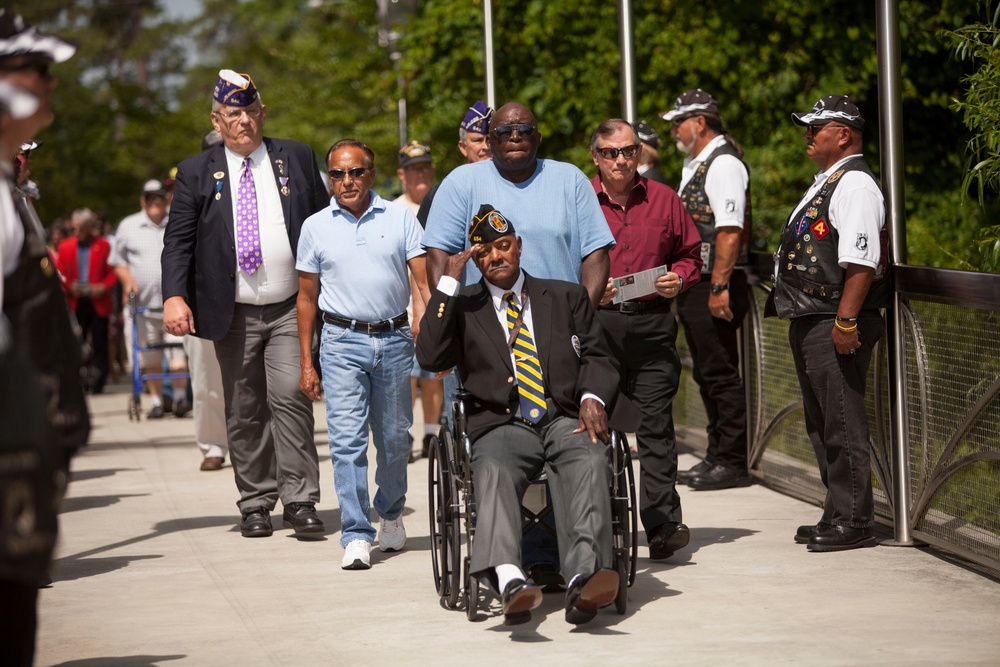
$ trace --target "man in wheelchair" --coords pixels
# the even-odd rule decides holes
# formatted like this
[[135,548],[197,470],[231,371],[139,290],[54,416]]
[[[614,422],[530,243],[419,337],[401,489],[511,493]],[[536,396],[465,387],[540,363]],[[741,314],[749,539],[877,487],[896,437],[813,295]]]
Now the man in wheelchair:
[[[520,501],[532,478],[545,468],[551,490],[563,577],[568,581],[565,604],[565,620],[576,625],[594,619],[598,609],[614,601],[620,577],[612,567],[611,511],[608,500],[608,422],[606,410],[617,399],[618,370],[590,305],[586,290],[579,284],[533,278],[520,269],[521,239],[515,235],[514,225],[490,205],[483,205],[470,223],[470,248],[452,257],[427,306],[415,349],[421,367],[434,372],[457,366],[465,389],[474,396],[466,404],[477,517],[471,564],[472,573],[499,591],[506,625],[525,623],[542,600],[542,592],[520,569],[522,531]],[[459,289],[459,278],[470,256],[483,277],[478,283]]]

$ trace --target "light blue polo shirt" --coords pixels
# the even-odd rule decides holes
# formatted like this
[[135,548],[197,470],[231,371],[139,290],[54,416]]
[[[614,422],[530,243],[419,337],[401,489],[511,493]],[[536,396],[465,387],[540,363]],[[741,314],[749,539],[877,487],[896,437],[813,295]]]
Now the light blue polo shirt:
[[301,230],[296,263],[296,270],[320,274],[319,309],[340,317],[369,322],[391,319],[405,312],[410,298],[410,290],[406,261],[426,253],[421,246],[422,229],[416,218],[407,207],[386,201],[370,189],[371,199],[369,206],[359,220],[349,211],[341,208],[334,197],[331,205],[306,219]]
[[[520,266],[533,276],[580,283],[582,260],[597,249],[614,246],[615,242],[591,184],[584,174],[572,164],[539,158],[534,175],[522,183],[512,183],[501,176],[491,160],[459,166],[445,178],[435,195],[423,240],[424,247],[432,247],[454,254],[468,247],[468,231],[472,216],[478,212],[482,204],[491,204],[513,223],[516,233],[524,240]],[[482,275],[470,261],[465,268],[463,284],[468,285],[478,281]]]

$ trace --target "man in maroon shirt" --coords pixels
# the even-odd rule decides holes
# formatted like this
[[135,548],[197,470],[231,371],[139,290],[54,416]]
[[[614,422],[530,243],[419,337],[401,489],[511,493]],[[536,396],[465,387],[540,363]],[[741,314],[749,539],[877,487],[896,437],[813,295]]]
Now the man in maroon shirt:
[[[676,347],[677,323],[670,309],[673,298],[701,279],[700,235],[675,190],[637,174],[640,140],[634,128],[623,119],[610,119],[601,124],[591,137],[591,155],[600,172],[591,181],[617,245],[610,252],[610,279],[597,314],[613,353],[620,365],[620,388],[642,412],[642,420],[636,434],[640,463],[640,515],[647,537],[651,560],[665,559],[688,544],[691,532],[682,522],[681,501],[676,489],[677,453],[672,416],[672,401],[678,387],[681,365]],[[617,292],[612,279],[665,265],[665,274],[657,278],[654,293],[613,304]]]

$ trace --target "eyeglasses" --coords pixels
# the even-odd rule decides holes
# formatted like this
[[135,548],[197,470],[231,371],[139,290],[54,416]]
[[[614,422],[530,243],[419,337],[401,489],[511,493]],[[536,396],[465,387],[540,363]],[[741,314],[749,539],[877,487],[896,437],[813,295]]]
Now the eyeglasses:
[[535,126],[528,124],[506,124],[497,126],[492,130],[500,141],[504,141],[515,131],[522,137],[531,136],[537,130]]
[[354,180],[360,179],[370,168],[368,167],[356,167],[345,170],[343,169],[332,169],[328,171],[329,176],[334,180],[339,181],[343,180],[347,174]]
[[641,146],[637,144],[635,145],[620,148],[612,147],[597,148],[596,152],[605,159],[612,160],[616,160],[619,154],[627,158],[631,158],[637,155]]
[[810,135],[814,136],[823,130],[827,128],[846,129],[850,129],[848,126],[830,123],[822,125],[811,125],[807,126],[806,133]]
[[229,122],[238,120],[245,113],[249,119],[254,120],[260,117],[262,111],[262,107],[254,107],[252,108],[247,108],[216,112],[218,116]]

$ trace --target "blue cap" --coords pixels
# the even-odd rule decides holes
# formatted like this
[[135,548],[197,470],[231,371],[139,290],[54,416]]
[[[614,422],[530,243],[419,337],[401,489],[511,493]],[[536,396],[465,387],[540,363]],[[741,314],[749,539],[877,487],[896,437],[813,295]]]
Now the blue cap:
[[244,107],[258,99],[258,92],[248,74],[240,74],[228,69],[222,69],[219,74],[214,90],[213,97],[217,102],[231,106]]
[[489,129],[489,124],[491,120],[494,110],[482,101],[476,101],[474,105],[470,107],[462,121],[460,127],[465,130],[482,134],[487,134]]

